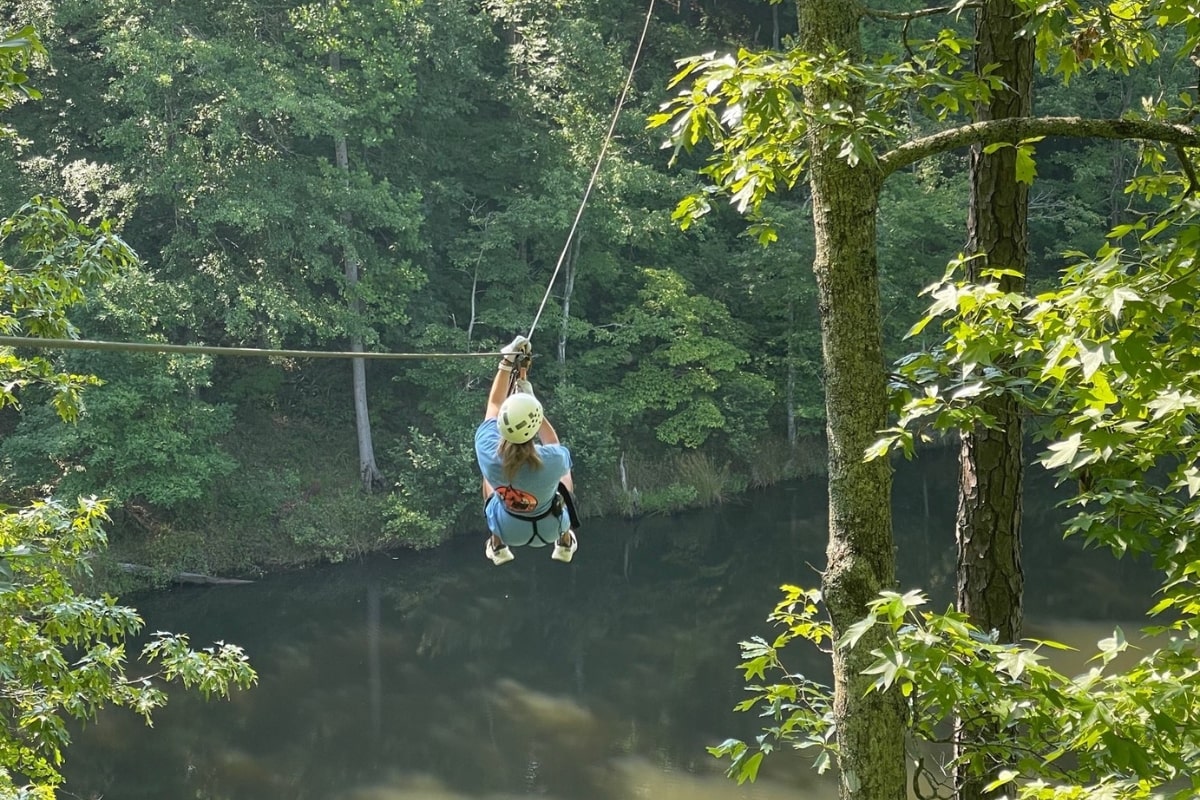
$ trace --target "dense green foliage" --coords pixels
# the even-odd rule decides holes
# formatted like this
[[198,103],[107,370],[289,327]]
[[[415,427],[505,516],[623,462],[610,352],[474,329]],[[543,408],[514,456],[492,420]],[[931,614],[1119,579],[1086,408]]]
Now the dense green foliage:
[[[1012,797],[1194,797],[1198,767],[1193,744],[1166,729],[1194,716],[1195,645],[1194,475],[1192,383],[1193,157],[1200,144],[1194,128],[1195,86],[1145,99],[1137,115],[1103,112],[1106,119],[1022,117],[963,124],[960,113],[986,101],[997,88],[986,63],[967,67],[968,42],[950,27],[927,39],[908,42],[904,59],[860,51],[859,9],[813,3],[827,14],[807,14],[800,46],[783,53],[743,51],[688,60],[676,80],[682,89],[653,122],[668,125],[677,149],[709,148],[702,172],[748,216],[764,242],[776,235],[763,201],[806,182],[813,192],[825,351],[831,375],[852,371],[861,387],[831,386],[827,393],[831,438],[841,436],[842,458],[831,458],[829,559],[819,593],[792,588],[774,616],[788,630],[772,642],[760,639],[744,644],[752,698],[742,705],[772,720],[753,744],[732,740],[716,748],[740,780],[754,778],[763,757],[781,743],[819,749],[818,767],[836,757],[842,798],[903,797],[907,790],[899,738],[954,745],[947,774],[918,762],[915,791],[976,797],[968,783],[980,780]],[[1163,212],[1161,220],[1127,222],[1108,235],[1115,240],[1148,226],[1135,256],[1106,245],[1095,259],[1066,272],[1063,290],[1027,300],[1007,277],[1025,277],[1000,265],[984,272],[996,281],[981,288],[948,282],[936,288],[932,316],[951,313],[944,341],[901,363],[902,422],[871,454],[879,458],[898,442],[912,453],[911,424],[933,414],[943,431],[1002,425],[979,399],[1009,397],[1052,417],[1041,433],[1053,442],[1044,463],[1079,479],[1084,508],[1069,529],[1124,550],[1149,550],[1163,569],[1167,596],[1154,611],[1173,610],[1167,645],[1129,672],[1071,678],[1037,668],[1037,654],[972,628],[964,614],[911,614],[922,598],[892,591],[890,527],[855,496],[886,490],[886,475],[854,470],[862,434],[879,423],[876,351],[877,312],[846,309],[847,296],[872,307],[878,301],[874,233],[854,229],[881,201],[880,181],[902,166],[969,144],[989,152],[1012,147],[1016,181],[1033,184],[1044,135],[1144,139],[1140,170],[1125,190]],[[1067,2],[1027,4],[1039,61],[1064,86],[1096,65],[1127,73],[1150,63],[1169,76],[1200,43],[1200,24],[1189,4],[1172,0],[1095,5]],[[780,651],[795,638],[829,648],[835,683],[830,690],[786,670]],[[711,191],[687,196],[675,213],[688,226],[712,211]],[[920,111],[939,133],[916,136],[901,111]],[[1105,665],[1125,646],[1119,634],[1101,646]]]
[[[79,592],[77,584],[91,575],[91,560],[108,542],[100,523],[106,520],[105,503],[92,496],[69,504],[39,498],[20,508],[0,511],[0,798],[52,798],[62,779],[63,750],[70,741],[69,720],[93,720],[101,709],[113,705],[134,710],[149,723],[152,711],[167,701],[160,680],[174,680],[208,695],[227,695],[233,686],[249,687],[256,677],[239,647],[225,643],[201,652],[190,650],[187,637],[157,632],[140,652],[146,666],[158,664],[155,672],[134,676],[127,672],[126,642],[143,628],[137,613],[109,596],[91,597]],[[104,223],[94,230],[70,217],[59,202],[36,198],[0,222],[0,332],[46,338],[73,337],[69,311],[119,272],[137,264],[137,256]],[[20,355],[8,349],[0,357],[0,407],[15,407],[29,396],[48,394],[59,424],[80,419],[80,390],[99,381],[90,375],[58,372],[46,358]],[[0,43],[0,110],[7,110],[25,84],[27,63],[42,50],[34,32],[27,30]]]
[[[834,140],[853,169],[883,163],[891,148],[965,121],[995,80],[972,69],[962,21],[876,19],[868,31],[869,61],[784,49],[786,40],[754,41],[760,30],[795,24],[775,3],[700,3],[658,10],[638,80],[575,247],[561,250],[636,36],[637,3],[428,0],[330,4],[192,3],[167,7],[138,0],[0,2],[10,18],[42,24],[55,69],[45,83],[51,105],[20,104],[10,116],[0,180],[4,198],[53,193],[68,201],[9,209],[2,248],[33,260],[9,332],[257,346],[378,348],[411,352],[486,351],[528,324],[558,261],[566,266],[538,330],[535,381],[575,458],[587,510],[667,511],[796,472],[797,438],[821,432],[818,310],[804,170]],[[1094,789],[1135,798],[1194,771],[1190,739],[1154,746],[1180,714],[1152,710],[1194,683],[1195,565],[1190,529],[1197,491],[1191,382],[1194,229],[1181,204],[1139,238],[1138,251],[1100,244],[1142,230],[1141,211],[1160,210],[1194,190],[1194,170],[1166,175],[1170,150],[1077,142],[1044,144],[1037,138],[988,145],[1016,148],[1019,178],[1038,181],[1032,278],[1050,285],[1063,250],[1099,253],[1069,270],[1062,288],[1031,299],[949,281],[937,289],[935,313],[956,312],[948,342],[902,365],[913,402],[891,440],[907,443],[910,423],[932,412],[944,428],[981,422],[969,400],[989,392],[1014,392],[1047,418],[1048,464],[1082,481],[1077,529],[1118,549],[1150,550],[1166,573],[1171,642],[1129,674],[1072,679],[1042,670],[1026,649],[998,645],[953,615],[920,614],[920,596],[888,593],[833,644],[841,653],[871,641],[876,689],[907,698],[915,732],[931,737],[952,714],[1006,734],[959,755],[984,774],[1006,764],[1026,797],[1074,797]],[[432,546],[460,527],[479,526],[470,441],[492,364],[433,360],[370,368],[371,406],[390,491],[385,498],[358,494],[347,365],[80,355],[38,360],[10,354],[11,392],[56,398],[60,415],[82,408],[76,428],[61,429],[34,403],[4,413],[3,478],[8,495],[101,493],[114,499],[123,552],[194,568],[241,569],[394,545]],[[1197,21],[1184,2],[1085,4],[1041,3],[1034,28],[1048,89],[1041,111],[1192,119],[1195,102],[1180,61],[1158,63],[1161,53],[1196,45]],[[914,317],[916,293],[957,250],[963,215],[962,155],[934,146],[878,189],[878,274],[885,333],[894,356]],[[124,684],[116,641],[137,629],[133,615],[81,602],[38,572],[50,631],[63,644],[97,641],[80,681],[103,674],[100,695],[62,698],[60,709],[86,718],[97,701],[149,707],[158,696]],[[747,777],[778,738],[836,753],[825,690],[787,675],[754,697],[782,720],[753,747],[734,741],[720,748]],[[827,643],[834,629],[817,619],[818,595],[794,593],[776,615],[790,633],[748,646],[747,676],[762,679],[792,637]],[[65,528],[98,545],[94,505],[36,505],[11,545]],[[8,755],[25,773],[53,783],[57,738],[44,750],[18,742]],[[208,663],[172,639],[147,651],[188,682]],[[83,306],[73,279],[88,282],[89,255],[121,265],[107,290]],[[734,199],[726,209],[686,171],[701,140],[717,143],[700,172]],[[250,678],[236,651],[220,651],[217,689]],[[679,97],[656,116],[676,55],[711,51],[684,62]],[[674,123],[675,169],[641,122]],[[110,216],[143,257],[103,248]],[[0,41],[27,63],[47,56],[15,37]],[[70,554],[47,549],[55,575],[76,566]],[[1134,725],[1114,735],[1113,713],[1139,710]],[[25,728],[35,735],[58,730],[35,711]],[[1006,374],[997,352],[1030,357]],[[82,272],[61,283],[62,264],[78,263]],[[812,85],[832,101],[800,102]],[[1118,71],[1089,81],[1095,63]]]
[[[192,3],[167,9],[133,1],[4,3],[9,18],[39,23],[53,68],[39,82],[48,102],[19,104],[10,114],[12,157],[0,164],[0,197],[52,192],[85,221],[111,217],[143,258],[72,318],[86,338],[343,349],[356,336],[370,349],[416,352],[487,350],[529,325],[558,258],[636,42],[644,6],[632,3],[428,0],[354,5]],[[657,8],[629,101],[578,233],[535,336],[534,382],[575,458],[584,511],[666,511],[797,473],[814,462],[795,442],[823,431],[820,350],[805,191],[786,192],[768,206],[781,246],[762,250],[735,214],[719,209],[685,233],[670,218],[675,203],[698,185],[688,171],[674,168],[643,121],[663,99],[676,57],[711,49],[784,46],[762,32],[794,30],[794,8],[746,1]],[[355,499],[354,422],[348,363],[75,355],[55,357],[56,369],[104,375],[74,430],[47,426],[40,411],[5,417],[2,465],[9,493],[40,485],[113,497],[117,547],[133,556],[242,570],[316,557],[339,558],[387,544],[433,545],[453,530],[479,527],[469,437],[480,414],[490,362],[369,362],[368,384],[377,456],[391,491]],[[953,153],[921,164],[889,181],[880,220],[881,276],[893,355],[918,312],[917,295],[961,244],[963,160]],[[1081,174],[1092,171],[1093,151],[1063,144],[1045,161],[1037,270],[1045,275],[1097,203]],[[1135,106],[1157,76],[1135,74],[1099,89]],[[880,52],[898,48],[898,25],[880,22],[869,31]],[[359,283],[348,286],[341,267],[348,252],[361,264]],[[895,124],[919,130],[930,123],[896,108]],[[336,169],[335,143],[347,142],[348,173]],[[952,60],[951,39],[927,56]],[[1129,160],[1128,149],[1114,148],[1104,158]]]
[[[87,337],[342,349],[356,335],[369,347],[409,352],[486,350],[530,323],[594,160],[636,36],[636,4],[571,4],[551,11],[531,3],[448,2],[356,6],[192,4],[168,10],[126,3],[21,5],[12,16],[37,15],[56,70],[43,84],[50,104],[21,106],[12,117],[22,141],[0,178],[6,188],[43,187],[69,199],[82,217],[112,216],[145,259],[75,317]],[[797,469],[785,446],[771,469],[749,468],[757,447],[786,435],[783,386],[815,384],[813,340],[787,326],[808,279],[801,260],[774,264],[762,275],[771,292],[744,284],[735,265],[753,263],[732,219],[703,238],[681,236],[667,213],[688,180],[668,171],[643,123],[680,48],[713,44],[770,11],[751,6],[733,12],[659,12],[638,79],[569,260],[570,297],[560,281],[541,321],[535,382],[576,455],[583,503],[592,510],[624,504],[636,487],[644,508],[670,508],[691,494],[657,466],[702,446],[713,476],[744,475],[717,493]],[[237,531],[267,521],[300,549],[279,559],[349,556],[361,534],[334,521],[322,537],[302,536],[286,522],[296,504],[323,507],[314,517],[335,517],[351,472],[352,412],[346,364],[260,363],[73,355],[61,363],[106,376],[75,430],[53,431],[36,412],[8,420],[3,456],[10,488],[52,484],[67,494],[97,491],[119,502],[120,544],[135,550],[163,525],[183,527],[203,509],[228,507],[235,515],[220,527]],[[434,544],[459,525],[478,525],[469,437],[480,414],[489,363],[429,361],[370,367],[371,406],[381,466],[394,490],[385,498],[364,498],[356,520],[394,543]],[[254,437],[277,455],[240,452],[250,428],[267,425],[286,437],[301,427],[321,432],[297,464],[269,437]],[[811,389],[796,391],[800,433],[820,430]],[[361,264],[361,281],[350,288],[340,272],[347,251]],[[247,516],[234,493],[256,489],[263,505]],[[759,327],[760,296],[778,318],[767,338]],[[335,169],[335,141],[348,144],[348,179]]]

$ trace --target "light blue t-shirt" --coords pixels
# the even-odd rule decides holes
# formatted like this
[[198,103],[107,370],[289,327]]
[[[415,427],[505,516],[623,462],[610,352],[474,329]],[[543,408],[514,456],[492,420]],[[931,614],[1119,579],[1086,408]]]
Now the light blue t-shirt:
[[512,514],[530,518],[536,517],[549,510],[559,483],[572,467],[571,456],[566,446],[534,444],[542,463],[540,470],[523,466],[510,483],[505,480],[498,451],[501,440],[496,418],[491,418],[480,424],[475,434],[475,447],[478,464],[483,475],[496,491],[487,503],[485,511],[489,529],[508,544],[523,545],[532,537],[531,545],[538,546],[553,542],[555,537],[569,528],[568,514],[563,513],[559,529],[555,531],[555,520],[551,516],[537,522],[539,537],[533,536],[533,528],[530,521],[516,518]]

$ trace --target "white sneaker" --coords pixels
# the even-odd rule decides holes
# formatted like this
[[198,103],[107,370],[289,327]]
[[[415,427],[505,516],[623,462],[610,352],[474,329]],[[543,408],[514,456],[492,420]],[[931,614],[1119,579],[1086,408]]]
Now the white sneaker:
[[574,554],[577,549],[578,543],[573,531],[567,531],[571,541],[568,547],[561,544],[556,540],[552,555],[552,559],[565,563],[569,563],[572,559]]
[[485,555],[495,565],[499,566],[514,560],[515,556],[509,547],[502,544],[499,549],[495,549],[493,545],[493,541],[490,536],[485,547]]

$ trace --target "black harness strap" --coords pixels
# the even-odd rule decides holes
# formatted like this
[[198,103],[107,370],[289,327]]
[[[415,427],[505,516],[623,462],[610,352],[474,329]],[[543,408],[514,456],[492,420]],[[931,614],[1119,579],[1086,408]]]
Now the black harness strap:
[[[505,513],[517,519],[530,522],[532,526],[532,534],[526,541],[516,546],[526,546],[532,543],[535,539],[546,545],[553,544],[561,534],[561,518],[564,508],[567,512],[571,528],[577,530],[580,526],[572,493],[564,484],[559,483],[555,496],[548,510],[536,516],[530,517],[517,514],[505,509]],[[539,521],[551,516],[560,521],[552,539],[548,540],[541,535],[538,528]]]
[[557,492],[568,514],[571,529],[576,530],[580,530],[581,524],[575,506],[573,493],[560,481]]

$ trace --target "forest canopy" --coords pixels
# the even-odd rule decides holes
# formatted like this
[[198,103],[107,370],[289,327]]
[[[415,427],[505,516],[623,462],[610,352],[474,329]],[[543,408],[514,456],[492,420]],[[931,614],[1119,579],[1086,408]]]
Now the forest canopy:
[[[34,65],[41,97],[10,110],[0,186],[8,214],[34,193],[57,197],[85,224],[107,219],[140,257],[71,316],[83,338],[228,346],[438,352],[490,351],[528,327],[564,243],[638,38],[645,6],[633,2],[545,4],[513,0],[332,4],[65,2],[7,2],[6,19],[36,23],[46,47]],[[628,103],[535,338],[533,381],[575,457],[584,513],[654,512],[704,504],[822,466],[801,441],[821,440],[825,422],[809,196],[802,186],[778,193],[763,208],[779,241],[764,249],[755,228],[723,203],[685,232],[671,216],[678,200],[702,188],[694,155],[676,159],[646,122],[670,95],[676,59],[693,53],[783,49],[797,27],[793,6],[748,1],[657,6]],[[0,468],[8,495],[23,498],[49,487],[64,496],[95,493],[112,499],[115,544],[151,561],[239,570],[400,545],[430,547],[458,529],[477,527],[476,479],[468,442],[481,410],[492,364],[485,361],[368,362],[363,381],[381,490],[363,498],[351,367],[341,362],[61,352],[52,355],[57,369],[98,376],[73,427],[49,425],[46,407],[35,398],[1,416]],[[877,224],[887,358],[907,352],[903,336],[923,311],[920,292],[963,247],[965,152],[949,152],[896,173],[884,187]],[[1051,280],[1066,250],[1094,251],[1108,226],[1132,219],[1140,201],[1124,191],[1137,148],[1118,142],[1056,140],[1039,147],[1030,245],[1032,282]],[[1138,107],[1184,76],[1133,71],[1079,79],[1067,90],[1048,80],[1038,105],[1050,112],[1102,104],[1116,113]],[[882,58],[903,54],[899,22],[876,18],[865,28],[866,46]],[[919,133],[933,124],[913,113],[895,123]],[[234,544],[229,530],[261,533]]]

